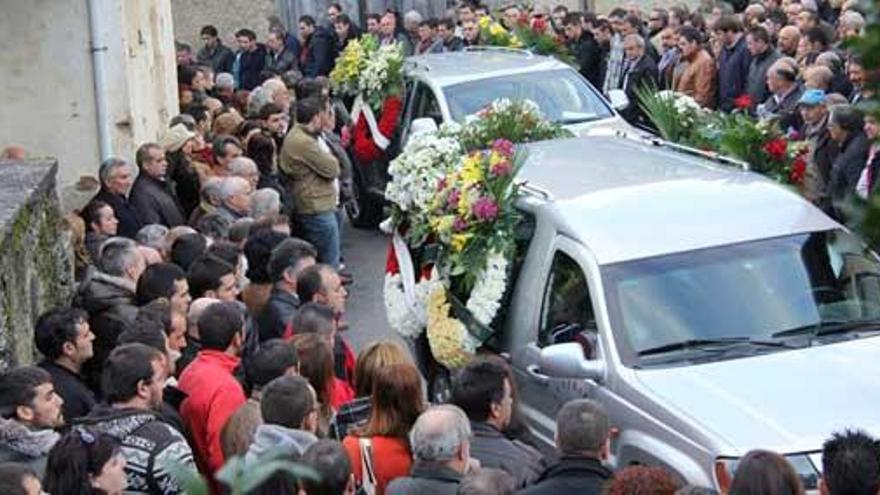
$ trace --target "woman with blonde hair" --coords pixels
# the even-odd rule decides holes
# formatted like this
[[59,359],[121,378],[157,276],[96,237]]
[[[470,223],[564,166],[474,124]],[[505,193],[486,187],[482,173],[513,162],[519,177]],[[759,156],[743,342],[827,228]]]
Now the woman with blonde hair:
[[363,426],[369,418],[371,410],[371,398],[374,380],[378,370],[396,364],[413,364],[409,354],[395,342],[387,340],[372,343],[362,350],[357,358],[354,373],[355,399],[339,408],[330,425],[330,435],[339,440],[345,438],[350,428]]

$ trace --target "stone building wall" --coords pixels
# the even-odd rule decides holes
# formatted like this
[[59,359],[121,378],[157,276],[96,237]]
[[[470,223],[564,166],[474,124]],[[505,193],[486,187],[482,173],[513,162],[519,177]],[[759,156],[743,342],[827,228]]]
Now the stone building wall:
[[224,43],[231,48],[236,49],[234,32],[242,28],[249,28],[257,34],[258,40],[264,41],[268,33],[268,26],[267,17],[278,14],[277,0],[171,0],[171,5],[175,40],[189,44],[195,53],[202,45],[199,33],[202,26],[210,24],[217,28]]
[[40,313],[54,306],[69,304],[74,290],[73,259],[70,238],[60,229],[61,215],[56,182],[57,164],[53,162],[21,163],[0,162],[0,370],[33,362],[37,353],[33,344],[33,326]]

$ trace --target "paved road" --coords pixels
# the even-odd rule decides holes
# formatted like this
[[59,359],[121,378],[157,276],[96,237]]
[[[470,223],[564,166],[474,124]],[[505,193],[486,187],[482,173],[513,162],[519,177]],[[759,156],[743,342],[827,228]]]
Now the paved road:
[[384,270],[389,238],[377,230],[361,230],[346,224],[344,228],[342,249],[345,264],[354,277],[354,282],[348,287],[349,295],[347,303],[347,318],[351,327],[345,336],[358,351],[371,342],[376,340],[392,338],[402,342],[393,331],[389,329],[384,310],[383,295]]

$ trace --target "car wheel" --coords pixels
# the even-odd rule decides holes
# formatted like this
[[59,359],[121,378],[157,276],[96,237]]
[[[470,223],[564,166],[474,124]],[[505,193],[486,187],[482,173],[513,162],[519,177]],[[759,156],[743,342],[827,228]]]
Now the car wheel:
[[353,198],[345,204],[346,212],[352,225],[357,228],[366,229],[375,229],[382,220],[383,206],[381,199],[373,197],[368,191],[361,176],[356,174],[352,189],[353,194]]

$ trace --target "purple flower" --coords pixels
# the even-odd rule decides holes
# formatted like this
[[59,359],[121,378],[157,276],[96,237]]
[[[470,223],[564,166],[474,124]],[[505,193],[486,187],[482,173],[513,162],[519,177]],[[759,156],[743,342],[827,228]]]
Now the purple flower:
[[461,232],[467,229],[468,225],[467,221],[460,217],[456,217],[453,222],[452,228],[456,232]]
[[511,171],[511,166],[509,162],[505,160],[505,161],[497,163],[490,168],[490,174],[495,177],[499,177],[508,175]]
[[447,207],[452,208],[456,208],[459,202],[461,193],[458,189],[452,189],[447,199]]
[[472,211],[475,217],[479,220],[492,220],[497,217],[499,210],[498,206],[494,200],[487,196],[482,196],[476,200],[472,207]]
[[514,145],[511,141],[504,139],[496,139],[492,145],[492,149],[503,155],[507,157],[512,157],[514,150]]
[[439,192],[444,190],[447,186],[447,182],[445,176],[438,181],[437,186],[437,191]]

